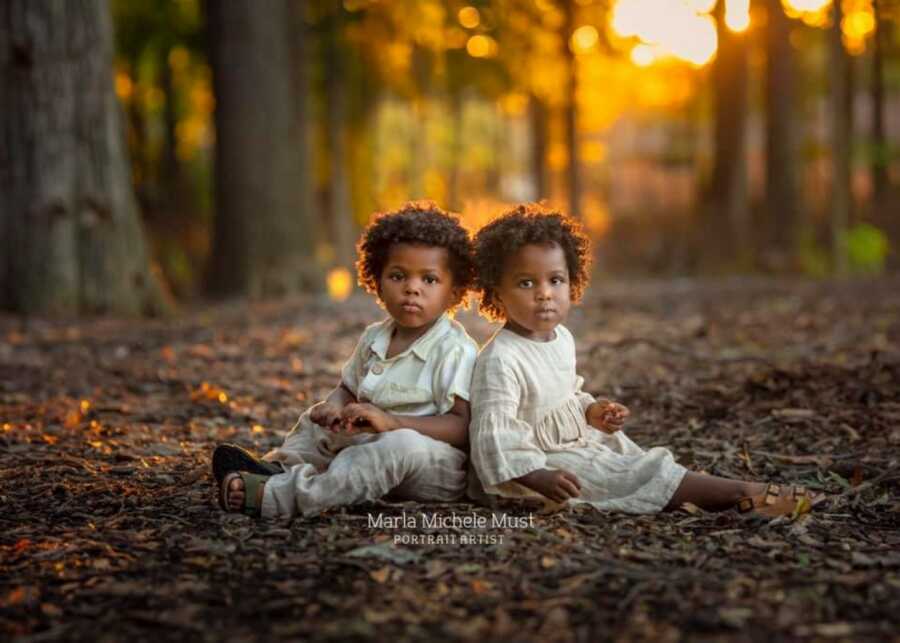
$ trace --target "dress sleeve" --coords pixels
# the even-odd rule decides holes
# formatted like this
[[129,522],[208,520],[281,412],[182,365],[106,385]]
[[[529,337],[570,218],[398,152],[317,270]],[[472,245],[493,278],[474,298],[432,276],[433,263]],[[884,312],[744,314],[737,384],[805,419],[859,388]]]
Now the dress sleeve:
[[582,411],[586,412],[588,407],[596,401],[595,397],[587,392],[583,391],[584,378],[581,376],[576,376],[576,389],[575,393],[581,405]]
[[358,397],[358,388],[363,376],[363,371],[365,367],[365,358],[367,357],[371,341],[373,326],[369,326],[363,332],[351,356],[343,366],[341,374],[341,381],[354,395]]
[[454,346],[443,355],[436,367],[433,378],[434,399],[438,409],[437,415],[441,415],[450,412],[458,396],[467,401],[471,399],[470,395],[471,383],[477,351],[474,345],[461,343]]
[[511,367],[495,357],[486,357],[484,362],[477,365],[472,385],[472,396],[473,412],[470,427],[470,439],[472,463],[487,492],[498,493],[497,486],[543,467],[546,463],[546,455],[536,443],[533,426],[517,417],[523,391]]

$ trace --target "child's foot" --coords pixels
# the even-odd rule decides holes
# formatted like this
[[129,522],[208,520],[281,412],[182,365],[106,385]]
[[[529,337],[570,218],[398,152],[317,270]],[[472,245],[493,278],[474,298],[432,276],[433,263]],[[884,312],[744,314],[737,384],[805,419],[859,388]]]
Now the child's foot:
[[241,471],[234,471],[224,476],[219,489],[219,502],[222,509],[227,512],[240,513],[258,517],[260,515],[265,484],[269,477]]
[[773,484],[764,485],[759,484],[757,493],[743,497],[737,502],[736,509],[741,513],[751,512],[755,515],[770,518],[787,515],[802,514],[808,513],[814,505],[824,500],[824,496],[820,494],[813,494],[804,487],[798,485],[792,486]]

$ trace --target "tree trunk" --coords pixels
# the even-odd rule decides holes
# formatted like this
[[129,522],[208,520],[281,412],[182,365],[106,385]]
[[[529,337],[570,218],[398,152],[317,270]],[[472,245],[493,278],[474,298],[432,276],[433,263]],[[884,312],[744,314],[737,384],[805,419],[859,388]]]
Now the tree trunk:
[[209,288],[216,295],[246,294],[255,297],[307,290],[321,285],[314,257],[314,245],[308,211],[303,212],[303,166],[298,150],[299,128],[295,120],[298,99],[293,73],[289,37],[300,38],[303,34],[290,34],[291,14],[286,0],[271,0],[264,11],[242,0],[209,0],[207,8],[216,108],[215,194],[216,208]]
[[547,128],[547,110],[542,100],[533,94],[530,97],[529,109],[531,144],[531,172],[534,189],[534,200],[538,201],[548,196],[548,184],[546,162]]
[[888,174],[887,169],[889,156],[884,123],[884,76],[883,65],[886,36],[889,32],[888,26],[884,22],[881,5],[884,0],[872,0],[875,22],[875,31],[873,35],[872,65],[871,72],[872,130],[872,148],[871,169],[874,197],[876,202],[882,201],[887,192],[888,184]]
[[179,215],[180,196],[181,192],[180,169],[177,154],[177,116],[175,106],[176,97],[169,57],[171,48],[164,48],[160,53],[160,80],[161,88],[165,98],[163,106],[163,148],[160,160],[160,170],[157,177],[160,200],[159,206],[164,210],[165,218],[171,220]]
[[752,251],[749,242],[748,197],[746,147],[748,71],[746,34],[736,34],[728,29],[724,20],[724,0],[720,0],[716,9],[716,19],[719,45],[712,71],[714,84],[714,164],[710,189],[711,202],[714,207],[713,216],[718,220],[721,216],[725,221],[713,221],[713,230],[727,229],[731,249],[742,264],[747,261]]
[[797,150],[797,126],[794,109],[795,94],[794,89],[795,76],[793,51],[790,41],[790,22],[784,11],[781,0],[767,0],[766,61],[766,207],[768,220],[772,233],[773,248],[786,259],[793,254],[797,239],[800,206],[797,182],[798,155]]
[[456,212],[461,211],[462,207],[460,184],[460,178],[463,150],[463,98],[461,90],[455,87],[450,90],[449,102],[451,137],[451,150],[450,155],[451,163],[448,181],[448,194],[447,203],[450,210]]
[[841,32],[842,10],[840,2],[834,2],[832,10],[832,26],[829,31],[831,128],[832,176],[831,217],[832,247],[835,271],[839,276],[847,273],[847,254],[843,244],[850,217],[850,146],[851,129],[849,105],[847,95],[849,74],[848,65],[848,55],[843,45]]
[[574,30],[574,2],[564,1],[563,43],[568,75],[566,89],[567,95],[564,110],[565,135],[568,161],[567,170],[567,184],[570,215],[579,219],[581,215],[581,194],[578,137],[577,124],[578,117],[577,110],[577,61],[570,45],[570,39]]
[[342,267],[352,271],[355,257],[353,219],[347,172],[347,143],[345,126],[347,122],[347,89],[346,85],[347,67],[343,58],[346,45],[342,41],[343,22],[341,18],[342,8],[337,8],[335,13],[325,49],[327,116],[328,145],[330,164],[330,208],[331,242],[334,246],[336,263]]
[[123,116],[113,89],[112,62],[112,22],[107,0],[6,0],[0,13],[0,125],[0,302],[0,307],[30,313],[118,312],[128,314],[158,312],[167,307],[157,280],[150,270],[124,142]]
[[[292,140],[296,145],[293,155],[297,167],[296,188],[301,217],[307,226],[313,221],[317,221],[315,197],[313,189],[313,168],[310,124],[311,123],[309,98],[311,94],[308,52],[311,44],[311,40],[306,21],[307,4],[303,2],[289,2],[290,35],[291,78],[294,92],[294,112]],[[320,239],[311,236],[306,242],[313,249]]]

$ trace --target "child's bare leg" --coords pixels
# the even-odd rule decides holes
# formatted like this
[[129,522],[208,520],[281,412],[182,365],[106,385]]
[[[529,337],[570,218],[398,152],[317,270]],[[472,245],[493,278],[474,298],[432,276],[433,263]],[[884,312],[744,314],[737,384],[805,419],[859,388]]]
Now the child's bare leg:
[[668,511],[676,509],[684,503],[689,502],[705,510],[714,511],[720,511],[732,508],[742,497],[758,495],[764,492],[766,488],[765,484],[719,477],[691,472],[687,472],[675,493],[664,510]]

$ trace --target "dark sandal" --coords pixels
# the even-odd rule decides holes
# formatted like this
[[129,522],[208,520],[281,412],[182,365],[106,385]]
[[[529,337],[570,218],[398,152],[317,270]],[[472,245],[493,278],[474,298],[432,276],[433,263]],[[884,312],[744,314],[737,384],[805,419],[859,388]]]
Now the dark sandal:
[[[261,517],[261,508],[260,487],[266,483],[270,476],[264,475],[259,475],[242,471],[232,471],[224,476],[219,488],[219,504],[223,511],[230,513],[241,513],[253,517]],[[228,502],[228,496],[231,491],[230,484],[236,477],[240,477],[244,484],[244,501],[240,510],[231,509]]]
[[242,471],[269,476],[285,472],[280,464],[261,460],[245,449],[235,444],[221,444],[215,448],[212,457],[212,470],[217,482],[221,485],[223,479],[229,472]]
[[801,515],[809,512],[813,506],[823,500],[824,496],[812,494],[803,486],[797,485],[787,488],[786,495],[781,485],[770,483],[762,494],[754,496],[746,496],[737,501],[736,508],[739,513],[747,513],[752,512],[756,515],[769,518],[787,515]]

